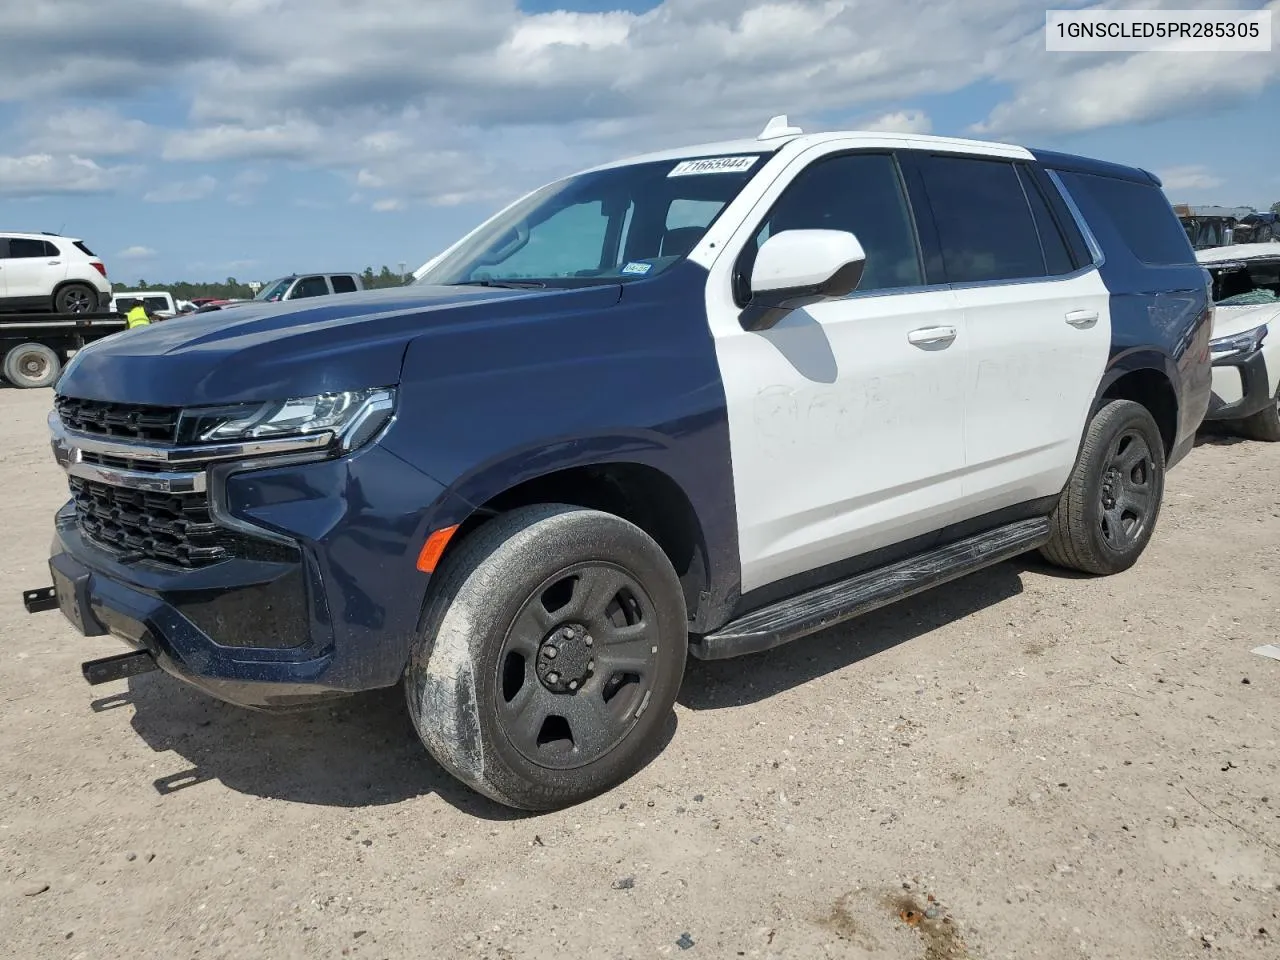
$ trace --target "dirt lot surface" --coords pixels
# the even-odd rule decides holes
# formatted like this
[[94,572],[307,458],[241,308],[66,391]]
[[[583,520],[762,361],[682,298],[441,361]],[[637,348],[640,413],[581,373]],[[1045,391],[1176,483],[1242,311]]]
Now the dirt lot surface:
[[43,433],[50,392],[3,389],[3,563],[0,567],[0,955],[27,958],[543,957],[1078,958],[1280,957],[1280,664],[1249,652],[1277,640],[1280,570],[1280,445],[1208,441],[1172,474],[1155,542],[1135,570],[1109,580],[1071,579],[1029,560],[1009,563],[769,655],[690,667],[665,751],[636,778],[599,800],[553,816],[516,816],[455,786],[417,744],[395,689],[312,714],[273,718],[222,705],[158,673],[92,689],[78,675],[81,660],[121,651],[115,640],[78,638],[57,612],[26,616],[19,591],[45,584],[51,516],[66,492]]

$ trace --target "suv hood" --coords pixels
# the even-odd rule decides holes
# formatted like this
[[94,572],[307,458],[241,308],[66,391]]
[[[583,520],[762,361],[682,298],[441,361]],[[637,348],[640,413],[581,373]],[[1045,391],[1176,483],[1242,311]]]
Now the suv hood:
[[1269,337],[1280,338],[1280,301],[1271,304],[1238,306],[1217,306],[1214,311],[1213,338],[1230,336],[1254,329],[1264,323],[1269,323],[1273,326]]
[[56,393],[86,399],[159,406],[192,406],[291,398],[398,383],[406,347],[416,336],[454,324],[470,326],[547,311],[554,300],[556,311],[599,310],[619,302],[620,284],[574,289],[513,289],[472,286],[411,286],[368,291],[304,301],[237,305],[236,309],[182,317],[118,333],[86,346],[69,362],[56,386]]

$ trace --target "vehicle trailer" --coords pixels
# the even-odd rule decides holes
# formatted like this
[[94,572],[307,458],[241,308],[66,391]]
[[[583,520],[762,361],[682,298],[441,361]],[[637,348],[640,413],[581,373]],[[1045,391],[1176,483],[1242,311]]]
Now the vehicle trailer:
[[53,386],[71,354],[87,344],[123,330],[127,325],[125,318],[117,313],[107,312],[74,316],[52,313],[0,314],[0,369],[8,383],[21,388],[37,388]]

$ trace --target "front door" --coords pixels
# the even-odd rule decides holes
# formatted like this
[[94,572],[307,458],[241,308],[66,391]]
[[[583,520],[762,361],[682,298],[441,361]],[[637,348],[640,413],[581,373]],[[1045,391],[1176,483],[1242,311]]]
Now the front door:
[[[765,194],[758,208],[769,211],[739,228],[712,269],[707,303],[727,402],[744,592],[938,530],[948,522],[960,492],[964,458],[964,398],[968,345],[964,322],[951,290],[925,287],[919,246],[897,163],[889,151],[827,155],[806,164],[794,177],[784,172]],[[770,331],[746,332],[737,320],[757,249],[773,233],[805,227],[853,231],[868,254],[863,280],[854,295],[796,310]],[[732,282],[722,284],[725,257],[731,258]]]

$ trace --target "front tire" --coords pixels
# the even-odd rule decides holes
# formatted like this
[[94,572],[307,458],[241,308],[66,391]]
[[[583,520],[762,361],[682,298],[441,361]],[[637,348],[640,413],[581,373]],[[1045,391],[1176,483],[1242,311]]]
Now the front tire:
[[58,290],[54,298],[55,311],[60,314],[77,315],[93,313],[98,299],[98,292],[93,288],[87,285],[79,283],[70,283]]
[[1132,401],[1114,400],[1102,407],[1090,423],[1075,467],[1052,516],[1051,538],[1040,553],[1056,566],[1096,575],[1113,575],[1132,567],[1144,551],[1154,531],[1162,501],[1166,465],[1163,438],[1148,409]]
[[544,811],[572,805],[611,789],[642,767],[656,747],[679,690],[687,655],[687,614],[680,582],[662,549],[637,526],[612,514],[562,505],[541,505],[514,510],[482,525],[446,557],[436,574],[424,622],[407,667],[405,687],[409,711],[425,747],[449,772],[492,800],[517,809]]

